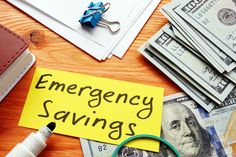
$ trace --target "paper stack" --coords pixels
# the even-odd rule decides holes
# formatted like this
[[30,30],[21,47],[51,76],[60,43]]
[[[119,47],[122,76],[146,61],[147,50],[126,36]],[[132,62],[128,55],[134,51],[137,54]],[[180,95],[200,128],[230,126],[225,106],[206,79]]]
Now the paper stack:
[[[100,61],[105,59],[114,55],[120,58],[122,58],[125,53],[136,36],[159,3],[160,0],[127,0],[124,2],[122,1],[110,0],[111,7],[109,9],[103,16],[103,18],[112,21],[120,21],[120,31],[115,34],[110,33],[109,30],[102,27],[88,28],[82,27],[79,21],[90,2],[89,0],[77,1],[79,0],[59,0],[61,1],[53,0],[48,1],[46,0],[8,0],[8,1],[28,14],[43,24],[63,37],[89,54],[95,58]],[[95,0],[94,2],[99,2]]]

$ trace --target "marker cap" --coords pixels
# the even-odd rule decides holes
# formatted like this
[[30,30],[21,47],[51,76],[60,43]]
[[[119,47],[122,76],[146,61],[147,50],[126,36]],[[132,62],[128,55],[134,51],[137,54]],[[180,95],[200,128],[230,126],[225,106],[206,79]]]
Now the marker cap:
[[56,123],[52,122],[48,124],[48,125],[41,128],[36,133],[32,133],[27,137],[25,139],[22,143],[17,144],[6,156],[7,157],[34,157],[38,156],[41,151],[46,147],[46,143],[45,143],[47,140],[52,134],[52,132],[55,128],[55,124]]

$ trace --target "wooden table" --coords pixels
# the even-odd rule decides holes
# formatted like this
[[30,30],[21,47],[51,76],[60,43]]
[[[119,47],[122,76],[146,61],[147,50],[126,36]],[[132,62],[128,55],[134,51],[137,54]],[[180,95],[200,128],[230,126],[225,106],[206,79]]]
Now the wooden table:
[[[7,96],[0,104],[0,157],[5,156],[16,144],[20,142],[34,130],[17,126],[31,82],[35,68],[40,67],[55,69],[79,73],[102,77],[133,82],[162,87],[165,87],[165,95],[169,95],[181,91],[177,86],[160,71],[156,68],[139,53],[137,49],[166,23],[167,19],[161,14],[159,10],[168,0],[162,0],[161,4],[156,9],[128,50],[124,57],[121,59],[114,57],[103,62],[99,62],[81,50],[59,36],[38,22],[5,1],[0,0],[0,23],[6,26],[17,33],[30,39],[30,51],[35,55],[37,59],[36,63]],[[50,139],[46,148],[40,155],[40,157],[82,157],[83,155],[79,139],[77,138],[54,134],[51,139]]]

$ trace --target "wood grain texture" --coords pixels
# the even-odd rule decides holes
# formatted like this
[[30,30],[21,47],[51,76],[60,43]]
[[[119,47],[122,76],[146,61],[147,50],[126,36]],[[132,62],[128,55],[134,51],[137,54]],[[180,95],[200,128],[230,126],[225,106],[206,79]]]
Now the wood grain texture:
[[236,144],[232,144],[231,146],[232,148],[232,157],[236,157]]
[[[162,87],[165,87],[165,95],[169,95],[181,91],[178,87],[161,72],[145,59],[137,50],[141,45],[164,25],[168,20],[160,13],[159,9],[170,0],[162,0],[161,4],[156,9],[150,18],[132,44],[123,58],[121,59],[114,57],[103,62],[99,62],[78,48],[36,21],[21,11],[11,5],[5,1],[0,0],[0,23],[6,26],[17,33],[30,39],[30,50],[37,58],[36,64],[31,69],[20,81],[0,104],[0,156],[5,156],[16,144],[20,142],[30,133],[35,130],[19,127],[18,123],[34,72],[35,67],[41,67],[61,70],[85,74],[102,77],[133,82]],[[54,134],[49,141],[47,147],[40,155],[40,157],[82,157],[83,155],[79,139],[77,138]]]

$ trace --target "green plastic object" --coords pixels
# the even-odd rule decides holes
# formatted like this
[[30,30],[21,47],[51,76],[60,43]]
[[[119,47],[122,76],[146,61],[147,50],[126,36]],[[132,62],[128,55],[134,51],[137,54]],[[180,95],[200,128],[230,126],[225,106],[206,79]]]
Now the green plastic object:
[[124,145],[133,140],[141,138],[148,138],[157,140],[162,142],[166,145],[173,151],[176,156],[177,157],[181,157],[179,153],[176,148],[169,143],[169,142],[162,138],[154,135],[146,134],[141,134],[133,136],[132,136],[129,138],[125,140],[121,143],[118,146],[115,150],[112,155],[112,157],[116,157],[117,156],[119,151]]

